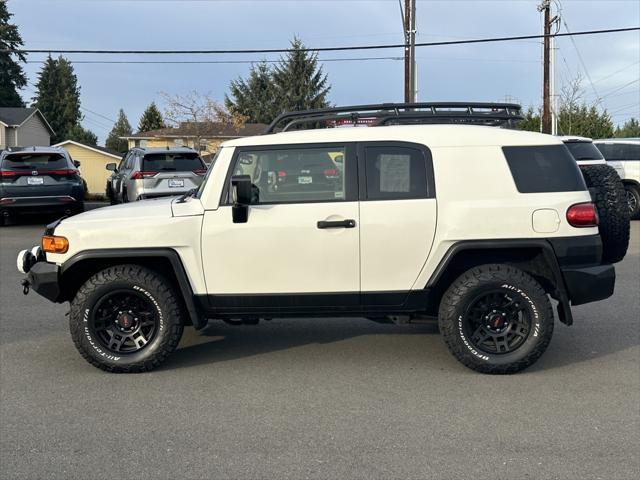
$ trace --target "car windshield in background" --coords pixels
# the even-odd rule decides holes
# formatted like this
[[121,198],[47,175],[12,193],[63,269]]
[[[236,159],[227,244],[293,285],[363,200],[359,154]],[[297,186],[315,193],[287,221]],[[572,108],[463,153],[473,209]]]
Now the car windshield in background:
[[627,143],[629,144],[619,143],[598,143],[596,145],[606,160],[613,161],[640,160],[640,143],[635,144]]
[[178,154],[174,153],[159,153],[155,154],[149,154],[144,156],[142,168],[143,171],[188,171],[201,170],[205,168],[205,166],[203,162],[197,154],[183,153]]
[[45,154],[41,153],[35,154],[21,154],[9,155],[5,157],[0,168],[7,170],[55,170],[68,168],[68,164],[64,155],[56,153]]
[[603,156],[593,143],[581,141],[575,142],[568,141],[570,142],[565,142],[565,144],[569,150],[576,161],[589,160],[602,160]]

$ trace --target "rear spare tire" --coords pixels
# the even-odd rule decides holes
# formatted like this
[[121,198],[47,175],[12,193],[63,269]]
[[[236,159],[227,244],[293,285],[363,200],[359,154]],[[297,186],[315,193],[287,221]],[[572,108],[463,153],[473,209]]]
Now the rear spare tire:
[[616,263],[623,259],[628,249],[630,233],[630,226],[629,209],[625,189],[619,177],[614,168],[608,165],[586,165],[580,167],[587,186],[590,190],[599,218],[599,229],[603,245],[603,263]]

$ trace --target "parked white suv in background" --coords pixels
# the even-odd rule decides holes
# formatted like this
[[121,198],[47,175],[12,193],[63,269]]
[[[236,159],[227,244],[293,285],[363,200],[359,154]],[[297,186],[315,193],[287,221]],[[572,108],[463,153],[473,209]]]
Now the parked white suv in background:
[[627,196],[629,211],[632,218],[640,218],[640,138],[616,138],[614,139],[603,139],[595,140],[594,143],[601,152],[606,160],[616,171],[622,180]]
[[[160,365],[178,344],[185,324],[201,330],[210,319],[249,324],[276,317],[363,317],[382,322],[407,323],[436,318],[450,352],[467,367],[483,373],[513,373],[532,365],[547,349],[555,325],[550,296],[558,301],[558,319],[569,326],[573,320],[570,306],[605,299],[614,293],[615,269],[603,260],[597,213],[578,166],[561,141],[553,136],[486,126],[507,124],[518,117],[513,104],[385,104],[284,114],[271,125],[265,135],[224,142],[202,186],[195,194],[107,207],[62,220],[47,227],[41,246],[20,253],[17,267],[28,275],[23,284],[56,303],[70,301],[70,331],[77,348],[88,362],[110,372],[144,372]],[[374,127],[303,129],[363,118]],[[341,169],[330,166],[340,157]]]

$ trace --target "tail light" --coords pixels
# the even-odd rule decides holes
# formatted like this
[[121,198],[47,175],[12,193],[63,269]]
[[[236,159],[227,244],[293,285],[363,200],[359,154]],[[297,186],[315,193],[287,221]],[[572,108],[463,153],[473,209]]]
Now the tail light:
[[136,180],[148,178],[152,178],[156,176],[159,172],[153,171],[136,171],[138,172],[134,172],[129,179]]
[[194,173],[199,176],[205,176],[207,171],[206,169],[195,169],[197,170],[193,170],[193,174]]
[[286,178],[287,174],[285,171],[281,170],[277,172],[277,176],[280,178]]
[[41,175],[56,175],[70,177],[79,174],[79,170],[73,169],[57,169],[55,170],[40,170],[38,173]]
[[31,171],[29,170],[3,170],[1,171],[0,172],[0,178],[12,178],[16,177],[20,175],[31,175]]
[[337,178],[339,173],[337,169],[331,168],[330,169],[326,169],[324,170],[324,174],[326,178]]
[[593,227],[598,226],[599,219],[595,205],[592,203],[589,202],[585,203],[581,203],[573,205],[567,210],[566,217],[569,224],[574,227]]

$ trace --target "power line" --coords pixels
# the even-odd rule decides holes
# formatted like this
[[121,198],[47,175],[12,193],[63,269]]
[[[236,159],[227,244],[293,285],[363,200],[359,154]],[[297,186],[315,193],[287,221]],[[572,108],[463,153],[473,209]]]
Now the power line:
[[[180,61],[132,61],[108,60],[104,61],[98,60],[83,60],[81,61],[73,60],[72,64],[252,64],[264,62],[264,63],[275,64],[280,62],[280,60],[215,60],[209,61],[205,60],[199,61],[194,60]],[[318,59],[318,61],[325,62],[369,61],[374,60],[402,60],[403,57],[387,56],[385,57],[369,57],[347,58],[338,58]],[[25,62],[39,64],[46,63],[46,60],[35,60]]]
[[[290,48],[280,49],[249,49],[227,50],[100,50],[78,49],[0,49],[4,53],[21,53],[28,54],[32,53],[85,54],[140,54],[151,55],[192,54],[196,55],[203,54],[250,54],[273,53],[284,53],[291,52]],[[432,42],[415,43],[415,47],[423,47],[501,42],[534,39],[543,39],[546,35],[523,35],[517,36],[498,37]],[[405,44],[379,44],[377,45],[343,46],[333,47],[303,48],[298,51],[311,52],[346,51],[404,48]],[[545,37],[570,37],[636,31],[640,30],[640,27],[627,27],[623,28],[592,30],[550,34]]]

